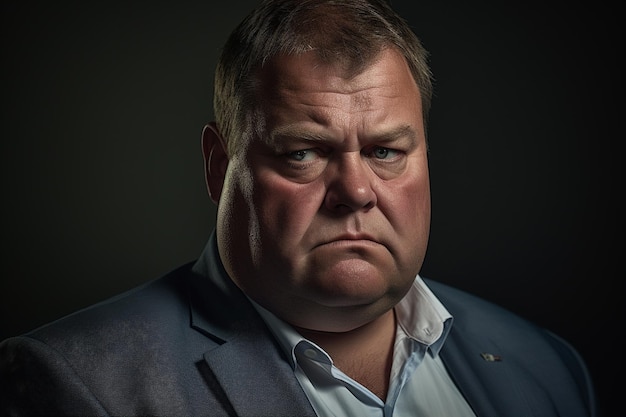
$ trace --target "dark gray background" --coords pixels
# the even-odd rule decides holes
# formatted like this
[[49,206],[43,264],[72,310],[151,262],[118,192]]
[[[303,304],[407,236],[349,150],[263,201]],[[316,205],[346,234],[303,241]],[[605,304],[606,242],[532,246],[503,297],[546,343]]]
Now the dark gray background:
[[[605,408],[612,408],[624,369],[623,203],[622,159],[623,137],[617,118],[623,115],[623,16],[600,2],[563,7],[534,4],[486,6],[438,2],[416,6],[413,1],[393,1],[430,51],[436,86],[430,126],[433,215],[431,243],[422,275],[461,287],[504,306],[564,336],[578,348],[589,364]],[[200,136],[203,125],[211,119],[212,72],[221,43],[256,1],[161,3],[145,6],[99,2],[8,2],[2,4],[2,266],[0,338],[18,334],[156,277],[198,256],[212,227],[215,210],[204,189]]]

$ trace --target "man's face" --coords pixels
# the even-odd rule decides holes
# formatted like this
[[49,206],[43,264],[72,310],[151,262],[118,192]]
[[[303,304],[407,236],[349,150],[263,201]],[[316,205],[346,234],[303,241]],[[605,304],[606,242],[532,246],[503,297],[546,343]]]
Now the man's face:
[[241,150],[229,159],[224,186],[219,199],[217,226],[219,251],[228,273],[246,294],[284,320],[299,327],[324,331],[346,331],[367,323],[390,309],[404,296],[422,265],[426,250],[430,219],[430,200],[427,155],[419,91],[403,58],[395,49],[387,49],[360,74],[347,79],[341,66],[320,63],[313,53],[275,58],[261,71],[257,99],[261,104],[261,115],[264,125],[263,134],[241,144]]

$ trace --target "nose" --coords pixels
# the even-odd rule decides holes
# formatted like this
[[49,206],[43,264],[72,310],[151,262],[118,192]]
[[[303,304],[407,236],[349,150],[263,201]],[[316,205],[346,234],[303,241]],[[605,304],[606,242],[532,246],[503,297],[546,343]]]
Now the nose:
[[351,152],[343,155],[335,161],[331,162],[334,166],[330,171],[327,181],[327,189],[325,199],[325,205],[327,209],[335,213],[342,214],[358,211],[367,211],[376,206],[377,202],[377,197],[372,185],[372,172],[366,161],[364,161],[360,152]]

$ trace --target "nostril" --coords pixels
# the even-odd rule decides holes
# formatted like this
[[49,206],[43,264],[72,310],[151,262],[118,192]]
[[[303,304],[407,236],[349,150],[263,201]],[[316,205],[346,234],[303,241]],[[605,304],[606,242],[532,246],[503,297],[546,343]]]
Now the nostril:
[[347,152],[342,154],[333,161],[326,172],[326,192],[325,203],[329,211],[342,212],[346,211],[353,212],[365,210],[369,210],[377,204],[376,194],[373,189],[371,173],[368,167],[367,162],[363,161],[361,152]]
[[329,210],[341,212],[346,211],[354,212],[363,210],[367,211],[376,206],[376,196],[370,186],[348,187],[340,187],[335,185],[330,187],[327,191],[325,202],[327,207]]

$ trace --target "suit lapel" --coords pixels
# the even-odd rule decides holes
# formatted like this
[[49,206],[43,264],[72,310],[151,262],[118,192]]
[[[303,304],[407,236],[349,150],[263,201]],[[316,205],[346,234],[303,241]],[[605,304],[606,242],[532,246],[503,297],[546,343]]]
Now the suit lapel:
[[[192,326],[215,339],[220,341],[216,346],[204,354],[204,359],[209,366],[212,374],[231,404],[237,415],[246,416],[253,415],[290,416],[315,416],[313,409],[297,380],[290,366],[267,328],[247,299],[241,299],[237,302],[233,302],[230,309],[224,306],[221,307],[222,322],[218,321],[219,325],[208,324],[195,315]],[[234,319],[227,323],[227,317]]]
[[511,343],[515,346],[503,347],[488,336],[488,332],[473,334],[455,323],[440,353],[443,362],[460,390],[474,410],[478,417],[491,416],[497,417],[505,415],[508,417],[555,416],[559,415],[551,398],[544,388],[545,381],[538,380],[536,376],[529,372],[522,340]]
[[190,285],[191,319],[191,326],[215,342],[214,347],[204,353],[204,360],[208,364],[211,375],[223,391],[237,415],[306,416],[315,416],[313,409],[292,370],[265,324],[245,295],[239,289],[228,277],[219,260],[213,235],[207,247],[194,267]]
[[248,332],[206,353],[204,357],[220,385],[229,399],[237,415],[306,416],[315,416],[314,412],[288,363],[281,356],[278,348],[267,332],[258,333]]
[[493,402],[493,395],[497,394],[491,391],[489,387],[492,381],[497,380],[502,384],[499,389],[507,389],[508,382],[501,361],[488,362],[482,359],[479,353],[487,353],[498,354],[497,348],[489,343],[480,346],[453,326],[446,342],[440,353],[443,362],[451,376],[478,417],[501,416],[504,410],[498,410]]

